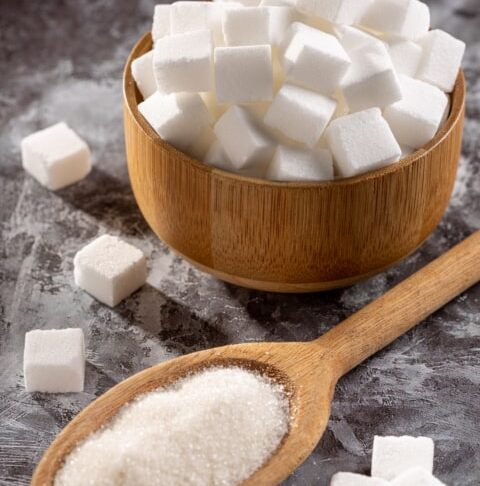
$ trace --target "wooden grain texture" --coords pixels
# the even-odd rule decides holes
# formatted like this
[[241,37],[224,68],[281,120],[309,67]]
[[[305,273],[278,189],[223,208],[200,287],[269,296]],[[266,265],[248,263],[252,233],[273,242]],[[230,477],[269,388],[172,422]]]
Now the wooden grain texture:
[[463,72],[459,75],[452,97],[452,109],[446,124],[428,145],[397,164],[358,177],[323,183],[283,183],[251,179],[206,166],[163,142],[143,118],[136,107],[141,98],[132,78],[130,67],[132,60],[152,48],[150,35],[146,34],[134,48],[126,65],[124,76],[124,120],[126,147],[130,179],[137,202],[149,225],[166,244],[200,268],[224,280],[241,285],[266,290],[289,292],[315,291],[348,285],[381,271],[414,251],[430,234],[443,216],[453,189],[462,142],[465,96],[465,83]]
[[242,485],[245,486],[268,486],[277,484],[288,476],[310,454],[326,428],[335,386],[340,377],[364,360],[416,325],[423,319],[466,289],[480,281],[480,230],[463,242],[318,339],[309,343],[265,343],[232,345],[191,354],[165,362],[143,371],[120,383],[96,400],[75,417],[59,435],[44,455],[32,478],[32,486],[52,486],[55,475],[65,457],[78,443],[114,416],[121,407],[138,395],[172,383],[185,375],[207,367],[235,365],[258,371],[283,384],[289,396],[291,413],[289,432],[273,456]]

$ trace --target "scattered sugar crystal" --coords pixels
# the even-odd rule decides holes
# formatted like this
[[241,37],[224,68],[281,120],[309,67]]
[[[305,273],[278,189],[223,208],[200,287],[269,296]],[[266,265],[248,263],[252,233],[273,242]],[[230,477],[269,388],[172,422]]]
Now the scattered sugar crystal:
[[448,108],[448,96],[439,89],[427,83],[405,76],[399,77],[403,98],[385,109],[384,116],[393,132],[399,144],[408,146],[417,149],[429,142],[437,132]]
[[419,67],[423,52],[421,46],[414,42],[406,40],[408,41],[400,41],[392,42],[389,46],[389,53],[393,64],[397,73],[399,74],[403,74],[410,77],[415,77]]
[[339,472],[334,475],[331,480],[330,486],[389,486],[390,483],[380,478],[374,478],[354,473],[348,472]]
[[54,486],[82,486],[89,484],[108,486],[134,486],[152,484],[153,478],[169,486],[237,485],[253,474],[273,454],[289,427],[289,405],[283,387],[262,376],[240,368],[229,367],[208,369],[183,379],[168,388],[156,390],[140,396],[121,409],[109,424],[90,436],[69,454],[55,477]]
[[112,307],[116,306],[119,302],[127,297],[143,285],[147,277],[147,268],[145,256],[142,251],[114,236],[102,235],[84,247],[74,256],[74,276],[76,284],[100,301]]
[[450,93],[453,89],[458,75],[465,49],[465,43],[455,38],[449,34],[441,30],[434,30],[429,32],[426,36],[422,38],[421,43],[423,50],[423,54],[417,74],[417,78],[434,85],[446,92]]
[[309,147],[315,146],[333,115],[337,106],[337,102],[331,98],[325,96],[293,85],[285,84],[278,92],[268,110],[264,119],[265,123],[272,128],[277,129],[290,138],[298,142],[304,143]]
[[349,177],[357,175],[389,165],[399,160],[401,156],[401,150],[386,120],[382,117],[381,112],[377,107],[335,119],[326,130],[326,136],[329,147],[333,154],[338,174],[343,177]]
[[154,73],[158,89],[163,93],[182,92],[198,92],[212,90],[213,84],[212,51],[213,47],[211,30],[199,30],[192,32],[168,36],[158,40],[155,44],[153,59]]
[[138,88],[144,99],[146,99],[157,91],[157,86],[153,70],[153,49],[134,60],[131,65],[132,74]]
[[154,14],[151,35],[152,33],[152,39],[154,43],[159,39],[166,36],[170,34],[170,5],[160,5],[155,6],[154,10]]
[[58,330],[34,330],[26,333],[25,337],[24,358],[24,374],[26,392],[66,393],[71,392],[82,392],[84,385],[85,361],[85,351],[83,330],[70,328]]
[[428,471],[421,467],[417,467],[408,470],[401,474],[396,477],[388,484],[391,486],[446,486],[445,484],[436,478]]
[[215,49],[214,54],[216,96],[219,103],[243,103],[272,100],[273,94],[273,80],[272,55],[270,45],[258,45],[254,46],[219,47]]
[[224,10],[222,23],[224,39],[227,46],[267,45],[270,41],[269,28],[269,10],[265,7],[246,7],[242,8]]
[[58,190],[79,181],[88,175],[91,169],[91,155],[87,144],[71,129],[63,121],[44,129],[36,132],[24,138],[21,143],[22,162],[23,168],[39,182],[50,190]]
[[321,150],[311,150],[298,147],[279,145],[276,150],[272,160],[269,165],[266,174],[266,179],[277,181],[326,181],[333,180],[334,173],[332,156],[330,151],[325,149]]
[[401,474],[413,468],[420,467],[432,474],[433,468],[434,445],[433,440],[427,437],[418,437],[402,436],[398,437],[390,436],[383,437],[379,436],[375,436],[373,441],[372,462],[372,476],[376,477],[380,477],[387,480],[392,480]]

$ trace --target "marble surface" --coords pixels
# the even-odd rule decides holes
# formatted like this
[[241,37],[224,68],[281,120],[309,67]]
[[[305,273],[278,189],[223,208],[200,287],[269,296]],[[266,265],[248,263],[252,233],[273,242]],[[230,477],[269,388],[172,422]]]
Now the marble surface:
[[[308,340],[321,334],[480,227],[480,2],[476,0],[430,0],[433,22],[469,43],[464,64],[469,85],[464,147],[453,199],[442,223],[420,250],[398,266],[365,282],[343,290],[310,295],[280,295],[251,291],[222,283],[194,269],[158,241],[139,214],[129,186],[124,154],[121,105],[121,72],[128,53],[138,36],[148,28],[154,1],[45,1],[39,2],[3,0],[0,4],[0,361],[0,485],[26,485],[39,458],[62,427],[88,403],[121,380],[146,367],[184,353],[234,342]],[[420,434],[432,437],[436,443],[435,471],[448,485],[478,486],[480,477],[480,289],[477,285],[344,378],[338,386],[328,430],[312,455],[284,484],[289,486],[326,485],[334,472],[341,470],[368,472],[373,434]],[[148,256],[151,270],[147,286],[112,311],[74,286],[72,260],[76,251],[87,241],[105,232],[118,234],[143,249]],[[23,389],[22,360],[24,333],[35,328],[73,327],[83,328],[88,344],[85,393],[58,395],[27,394]],[[91,144],[96,167],[87,179],[68,189],[52,194],[21,170],[19,144],[23,136],[63,118]]]

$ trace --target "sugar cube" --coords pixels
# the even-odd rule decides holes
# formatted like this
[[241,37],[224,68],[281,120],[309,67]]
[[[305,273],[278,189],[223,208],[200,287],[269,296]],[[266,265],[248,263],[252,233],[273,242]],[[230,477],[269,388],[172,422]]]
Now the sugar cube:
[[373,0],[297,0],[297,7],[299,10],[315,16],[324,18],[327,20],[336,24],[357,24],[365,14],[373,2]]
[[189,146],[186,151],[190,156],[199,160],[203,160],[212,144],[216,141],[216,137],[211,126],[209,125],[204,128]]
[[215,2],[237,3],[238,3],[246,7],[254,7],[259,5],[259,0],[235,0],[235,2],[232,0],[212,0]]
[[265,124],[272,128],[277,129],[285,135],[293,140],[303,143],[312,148],[318,141],[336,110],[337,102],[333,99],[312,91],[293,85],[285,84],[278,92],[266,114],[264,120]]
[[418,0],[374,0],[370,7],[361,20],[361,25],[378,32],[384,33],[394,37],[409,39],[417,39],[425,35],[428,31],[430,27],[430,12],[428,6],[424,3]]
[[444,91],[449,93],[453,90],[465,50],[465,43],[462,41],[441,30],[432,30],[420,41],[423,48],[423,55],[417,73],[417,77],[422,80],[436,86]]
[[215,121],[225,112],[228,106],[224,104],[218,103],[217,100],[215,91],[210,91],[199,93],[204,103]]
[[267,8],[269,15],[269,43],[275,46],[279,46],[282,42],[290,25],[299,18],[298,12],[293,8],[289,6],[268,6]]
[[211,145],[204,158],[204,162],[207,164],[220,169],[234,172],[235,168],[228,157],[219,141],[215,140]]
[[58,190],[81,180],[91,171],[91,155],[87,144],[71,129],[63,121],[44,129],[36,132],[24,138],[21,143],[22,162],[23,168],[42,184],[51,190]]
[[116,306],[119,302],[127,297],[139,288],[146,282],[147,274],[146,260],[142,251],[115,236],[107,235],[102,235],[78,251],[74,258],[74,273],[75,283],[98,300],[112,307]]
[[212,51],[213,47],[211,30],[199,30],[183,34],[173,35],[159,39],[155,44],[153,59],[155,79],[159,90],[166,93],[179,92],[194,92],[209,91],[213,86]]
[[423,52],[421,46],[413,41],[402,40],[400,41],[392,42],[388,48],[391,59],[397,73],[412,77],[415,77],[419,67]]
[[214,52],[216,96],[219,103],[243,103],[272,100],[273,95],[273,76],[271,46],[267,45],[251,46],[217,47]]
[[27,392],[62,393],[83,391],[85,368],[85,351],[83,330],[76,328],[70,328],[59,330],[34,330],[26,333],[25,337],[24,358],[24,375],[25,387]]
[[399,144],[408,146],[417,149],[429,142],[437,132],[448,108],[448,96],[438,88],[422,81],[401,75],[399,79],[403,96],[401,100],[387,107],[384,111],[384,116],[393,132]]
[[337,38],[332,35],[319,31],[314,33],[303,31],[294,35],[284,54],[284,65],[286,72],[286,79],[292,83],[300,86],[329,96],[333,93],[347,72],[351,62],[349,57]]
[[186,149],[199,134],[204,129],[212,123],[213,119],[202,99],[198,93],[182,93],[162,94],[157,92],[138,105],[139,110],[155,131],[167,142],[172,144],[180,150]]
[[237,9],[242,6],[240,3],[234,2],[227,2],[208,2],[209,6],[207,10],[207,23],[208,27],[212,32],[213,36],[214,44],[217,47],[226,45],[223,33],[223,27],[222,27],[224,12],[231,9]]
[[358,28],[352,26],[344,25],[338,25],[334,27],[334,32],[337,37],[347,53],[355,49],[360,48],[366,45],[374,43],[382,42],[381,40],[366,32]]
[[329,150],[324,149],[314,150],[310,150],[291,146],[279,145],[276,150],[266,172],[266,178],[270,180],[281,181],[327,181],[332,180],[334,176],[332,155]]
[[197,1],[178,1],[170,4],[170,24],[171,34],[181,34],[201,30],[206,30],[209,28],[208,21],[208,12],[209,2]]
[[269,10],[265,7],[245,7],[243,8],[229,9],[224,11],[222,21],[223,33],[226,45],[231,46],[264,45],[269,44],[270,39],[269,32]]
[[259,5],[262,6],[283,6],[295,8],[296,4],[296,0],[261,0]]
[[170,5],[164,5],[160,4],[155,6],[154,10],[154,14],[151,35],[152,33],[152,39],[154,43],[159,39],[166,36],[170,34]]
[[244,169],[249,167],[262,165],[265,166],[269,163],[274,151],[274,144],[270,137],[260,128],[257,121],[247,109],[234,105],[233,104],[217,122],[214,127],[215,133],[222,146],[235,169]]
[[390,482],[390,486],[447,486],[442,482],[436,478],[429,472],[423,468],[417,467],[408,470],[401,474],[396,477]]
[[330,486],[389,486],[390,483],[380,478],[374,478],[366,476],[359,474],[348,472],[339,472],[334,475],[331,480]]
[[382,117],[380,109],[374,108],[335,119],[331,122],[325,133],[329,147],[333,154],[339,175],[343,177],[349,177],[357,175],[389,165],[399,160],[401,154],[401,150],[386,120]]
[[153,71],[153,50],[150,51],[135,59],[131,64],[132,74],[138,88],[144,99],[146,99],[157,91],[157,86]]
[[395,102],[402,98],[401,88],[394,68],[385,46],[381,43],[372,43],[353,50],[349,54],[353,63],[351,68],[341,83],[342,90],[348,105],[350,112],[360,111],[374,107],[378,107],[382,108]]
[[373,441],[372,462],[372,476],[376,477],[380,477],[387,480],[391,480],[410,469],[416,467],[424,468],[427,472],[432,473],[433,469],[434,444],[432,439],[425,437],[418,437],[402,436],[398,437],[390,436],[383,437],[379,436],[375,436]]

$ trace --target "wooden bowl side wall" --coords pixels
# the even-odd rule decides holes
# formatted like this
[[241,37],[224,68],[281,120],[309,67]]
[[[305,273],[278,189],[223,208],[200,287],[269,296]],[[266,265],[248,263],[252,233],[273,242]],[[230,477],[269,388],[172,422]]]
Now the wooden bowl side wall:
[[459,75],[452,98],[451,114],[444,127],[428,145],[411,156],[392,166],[358,177],[326,183],[280,183],[246,178],[206,166],[163,142],[138,112],[137,105],[141,98],[130,73],[130,62],[152,47],[148,33],[135,45],[125,69],[124,80],[125,101],[124,108],[125,137],[129,172],[133,190],[140,209],[150,226],[165,243],[199,267],[225,280],[251,287],[277,291],[312,291],[347,285],[382,270],[408,255],[424,241],[440,221],[448,204],[453,189],[461,147],[464,114],[465,88],[463,73]]

